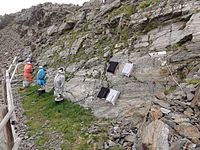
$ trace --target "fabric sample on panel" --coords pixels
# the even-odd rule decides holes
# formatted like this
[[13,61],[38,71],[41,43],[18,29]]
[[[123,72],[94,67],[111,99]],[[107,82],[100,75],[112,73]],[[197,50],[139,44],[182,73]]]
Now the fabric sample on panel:
[[131,73],[133,70],[133,64],[130,63],[126,63],[122,71],[122,74],[129,77]]
[[118,98],[120,94],[120,92],[112,89],[110,89],[110,91],[106,99],[106,101],[112,103],[114,106],[116,102],[116,101]]
[[106,98],[106,97],[108,94],[110,90],[108,89],[110,88],[101,87],[101,89],[98,94],[97,97],[100,98]]
[[113,62],[111,61],[107,70],[107,72],[109,72],[114,73],[116,69],[118,64],[120,63],[116,62]]

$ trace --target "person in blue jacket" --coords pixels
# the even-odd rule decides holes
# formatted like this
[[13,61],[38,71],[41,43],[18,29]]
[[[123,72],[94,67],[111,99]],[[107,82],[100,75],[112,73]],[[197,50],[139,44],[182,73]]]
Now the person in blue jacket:
[[45,69],[42,65],[41,67],[40,65],[39,70],[37,74],[37,85],[40,85],[41,87],[42,90],[43,88],[43,91],[46,84],[45,75],[46,77],[46,67]]

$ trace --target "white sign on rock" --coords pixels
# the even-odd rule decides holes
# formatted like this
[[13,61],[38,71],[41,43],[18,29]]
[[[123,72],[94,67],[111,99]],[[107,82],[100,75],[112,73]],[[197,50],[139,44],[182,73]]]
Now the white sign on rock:
[[112,89],[110,89],[110,91],[106,99],[106,101],[112,103],[114,106],[116,102],[116,101],[118,98],[120,94],[120,92]]
[[133,70],[133,64],[129,63],[126,63],[122,71],[122,74],[128,77],[129,77],[131,73]]
[[148,54],[152,57],[164,57],[162,56],[166,55],[166,51],[159,51],[161,52],[156,52],[150,53]]

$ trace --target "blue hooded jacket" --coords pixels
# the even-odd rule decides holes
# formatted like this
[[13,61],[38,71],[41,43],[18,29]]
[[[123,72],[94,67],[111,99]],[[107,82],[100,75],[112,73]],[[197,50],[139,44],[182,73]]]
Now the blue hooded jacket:
[[46,72],[45,74],[46,68],[42,67],[40,68],[39,69],[37,76],[37,85],[46,85],[46,79],[45,81]]

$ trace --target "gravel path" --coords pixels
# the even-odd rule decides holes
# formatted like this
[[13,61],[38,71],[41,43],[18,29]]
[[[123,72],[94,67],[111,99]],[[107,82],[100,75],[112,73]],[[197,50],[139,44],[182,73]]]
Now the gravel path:
[[[13,93],[14,105],[16,106],[15,113],[16,111],[17,120],[18,120],[16,125],[15,126],[16,131],[18,136],[21,137],[22,140],[20,145],[19,150],[35,150],[37,149],[34,144],[33,139],[33,137],[29,137],[27,134],[26,130],[27,126],[26,127],[25,122],[26,118],[23,115],[24,111],[22,107],[22,103],[21,103],[19,94],[18,93],[20,87],[22,87],[22,79],[19,78],[19,80],[14,80],[12,84],[12,89]],[[0,132],[0,150],[5,150],[5,140],[3,134],[3,132]],[[5,105],[2,99],[2,88],[0,84],[0,109],[4,107],[5,107]]]
[[16,107],[16,114],[18,121],[18,123],[16,125],[16,131],[19,137],[21,137],[22,140],[20,145],[19,150],[35,150],[37,149],[34,144],[33,139],[33,137],[30,137],[26,131],[27,127],[25,124],[26,120],[25,116],[23,115],[24,111],[22,107],[22,103],[20,99],[20,97],[18,93],[18,92],[22,86],[22,78],[21,80],[19,76],[17,78],[19,77],[19,80],[15,80],[12,85],[13,93],[14,102]]

